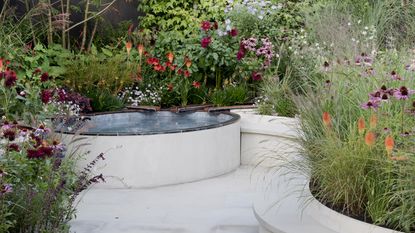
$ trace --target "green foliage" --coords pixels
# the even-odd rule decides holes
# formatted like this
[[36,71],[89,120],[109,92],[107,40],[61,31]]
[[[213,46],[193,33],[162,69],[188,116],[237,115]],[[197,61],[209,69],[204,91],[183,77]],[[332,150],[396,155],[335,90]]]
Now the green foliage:
[[100,112],[113,111],[120,110],[125,106],[124,101],[119,98],[115,95],[106,90],[95,89],[91,89],[85,93],[84,92],[85,96],[91,99],[91,105],[92,109],[96,112]]
[[299,31],[304,24],[304,19],[301,13],[301,10],[306,3],[303,3],[283,0],[285,1],[273,1],[262,7],[260,1],[253,1],[243,4],[237,2],[226,16],[231,20],[232,25],[238,29],[242,37],[247,38],[252,36],[261,37],[269,37],[273,43],[280,44],[293,38],[293,33]]
[[289,77],[285,77],[285,79],[281,81],[277,81],[272,79],[268,79],[264,81],[260,87],[260,96],[256,103],[258,107],[258,111],[260,114],[269,115],[278,114],[279,116],[294,117],[297,112],[297,109],[293,100],[292,101],[293,95],[289,83]]
[[136,69],[136,66],[127,60],[127,54],[108,47],[109,48],[102,48],[99,54],[95,49],[91,55],[80,55],[73,59],[71,64],[67,66],[67,71],[61,84],[67,86],[72,90],[90,98],[94,111],[106,111],[119,109],[123,107],[123,103],[117,98],[117,94],[122,91],[124,87],[129,86],[133,81],[132,77]]
[[144,29],[146,33],[164,31],[175,31],[179,34],[179,38],[183,38],[187,37],[195,31],[197,31],[202,20],[214,20],[219,21],[223,20],[223,12],[227,1],[223,0],[215,1],[211,0],[205,1],[168,0],[144,0],[140,2],[139,10],[146,14],[140,19],[140,27]]
[[249,92],[247,87],[243,85],[238,85],[234,86],[230,85],[223,88],[225,89],[222,90],[218,89],[214,91],[211,97],[211,102],[216,106],[228,106],[242,104],[246,103],[246,102],[249,98],[250,97]]

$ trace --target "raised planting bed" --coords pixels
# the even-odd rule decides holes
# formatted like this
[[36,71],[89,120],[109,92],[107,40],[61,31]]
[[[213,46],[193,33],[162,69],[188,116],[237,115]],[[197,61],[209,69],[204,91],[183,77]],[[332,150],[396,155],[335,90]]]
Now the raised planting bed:
[[254,203],[254,212],[257,219],[260,224],[260,233],[356,233],[397,233],[395,231],[363,222],[339,213],[327,207],[314,198],[310,192],[308,184],[309,180],[307,176],[295,173],[289,170],[283,168],[273,175],[273,179],[268,187],[272,187],[262,194],[258,196]]

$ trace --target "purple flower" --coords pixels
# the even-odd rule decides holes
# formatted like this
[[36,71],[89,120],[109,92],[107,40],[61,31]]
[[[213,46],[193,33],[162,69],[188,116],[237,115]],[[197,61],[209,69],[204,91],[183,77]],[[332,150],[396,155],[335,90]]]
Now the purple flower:
[[372,109],[376,110],[379,106],[378,101],[374,100],[369,100],[369,101],[361,105],[361,108],[366,109]]
[[4,195],[8,193],[11,193],[13,190],[12,185],[10,184],[5,184],[1,186],[0,187],[0,198],[3,194]]
[[393,94],[396,99],[401,100],[405,100],[409,98],[410,96],[410,95],[414,93],[414,90],[409,90],[407,87],[404,86],[400,87],[401,88],[395,90]]
[[401,75],[398,75],[396,71],[392,71],[390,74],[391,79],[394,80],[404,80],[399,76]]
[[202,38],[201,42],[201,46],[204,48],[207,48],[211,42],[211,37],[206,37]]
[[373,59],[365,53],[360,54],[362,55],[356,56],[355,60],[355,64],[359,66],[371,66],[373,62]]
[[375,70],[371,67],[368,68],[364,70],[366,71],[362,72],[361,76],[364,77],[374,76],[376,74]]

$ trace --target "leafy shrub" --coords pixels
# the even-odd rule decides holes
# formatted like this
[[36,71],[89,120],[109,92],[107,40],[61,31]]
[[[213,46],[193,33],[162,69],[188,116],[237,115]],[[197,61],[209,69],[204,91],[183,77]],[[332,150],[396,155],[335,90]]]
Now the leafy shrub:
[[134,81],[133,76],[135,72],[136,66],[130,62],[127,61],[128,55],[124,52],[120,53],[116,53],[111,50],[103,48],[102,50],[104,54],[99,54],[95,52],[90,55],[81,55],[73,60],[72,64],[67,66],[67,71],[61,84],[68,87],[71,90],[79,93],[91,99],[91,106],[94,111],[103,111],[114,110],[122,108],[123,104],[117,97],[118,93],[122,91],[124,87],[128,86]]
[[237,2],[233,5],[229,5],[226,10],[227,12],[226,16],[231,22],[240,32],[242,37],[247,38],[252,36],[261,37],[269,37],[271,41],[277,44],[280,44],[291,39],[293,35],[293,33],[300,30],[304,23],[304,19],[302,16],[301,11],[303,3],[299,3],[292,1],[261,1],[251,0],[249,1]]
[[195,1],[175,0],[171,1],[163,0],[162,1],[156,0],[145,0],[140,2],[139,10],[146,14],[140,19],[141,28],[145,29],[145,33],[164,31],[173,31],[178,32],[179,38],[186,38],[196,30],[197,30],[202,20],[214,20],[221,21],[223,18],[224,11],[227,1],[223,0],[215,1],[211,0],[205,1]]
[[247,87],[243,85],[238,85],[234,86],[231,85],[224,87],[224,90],[218,89],[212,94],[211,99],[212,103],[216,106],[229,106],[233,105],[244,104],[249,99],[249,95]]

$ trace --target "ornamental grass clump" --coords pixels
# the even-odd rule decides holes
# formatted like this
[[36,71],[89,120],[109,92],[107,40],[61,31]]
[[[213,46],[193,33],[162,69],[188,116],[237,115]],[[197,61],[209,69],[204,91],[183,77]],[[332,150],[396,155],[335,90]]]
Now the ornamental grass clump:
[[[382,56],[375,57],[370,64],[335,64],[330,72],[325,74],[330,82],[330,86],[324,81],[320,81],[313,90],[308,91],[306,95],[296,98],[304,136],[302,143],[305,161],[311,178],[310,187],[313,194],[319,201],[334,209],[352,217],[389,228],[406,232],[415,232],[415,198],[413,194],[415,189],[415,118],[414,111],[415,101],[413,71],[405,70],[405,65],[399,61],[410,59],[408,53],[398,54],[392,51],[388,51]],[[369,76],[363,74],[369,65],[373,70],[373,75]],[[395,78],[390,76],[394,69]],[[397,73],[401,78],[396,78]]]

